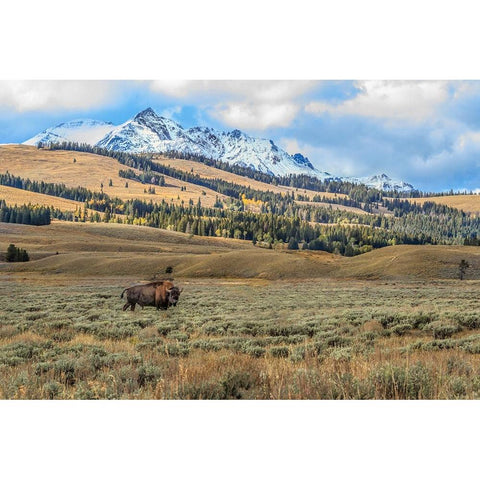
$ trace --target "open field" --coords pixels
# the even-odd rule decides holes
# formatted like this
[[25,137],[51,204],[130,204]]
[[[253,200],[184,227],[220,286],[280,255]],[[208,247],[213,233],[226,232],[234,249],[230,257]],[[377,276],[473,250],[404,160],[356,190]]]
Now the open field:
[[416,203],[422,205],[426,202],[433,202],[444,205],[461,210],[469,213],[480,214],[480,195],[453,195],[449,196],[442,196],[432,197],[416,198],[406,199],[413,203]]
[[94,275],[106,276],[117,275],[145,279],[154,278],[163,272],[167,266],[173,266],[176,276],[187,278],[261,278],[273,280],[290,278],[305,279],[313,278],[409,280],[420,280],[425,281],[458,278],[458,263],[465,258],[471,266],[467,273],[466,279],[480,279],[480,248],[460,246],[430,246],[400,245],[378,249],[356,257],[344,257],[320,251],[280,251],[264,249],[253,246],[251,242],[241,240],[193,236],[177,232],[139,226],[114,224],[61,222],[57,221],[48,226],[37,227],[26,225],[0,223],[0,252],[5,251],[10,242],[26,249],[35,261],[22,264],[0,264],[0,271],[21,272],[88,277]]
[[[112,158],[88,153],[58,150],[54,151],[38,149],[36,147],[21,145],[0,145],[0,174],[8,171],[14,175],[33,180],[55,183],[63,183],[69,187],[81,186],[93,191],[100,192],[102,183],[104,192],[113,197],[118,197],[125,200],[134,199],[157,202],[165,201],[179,203],[183,200],[186,204],[191,199],[195,202],[200,198],[204,206],[213,206],[217,195],[221,199],[228,198],[210,189],[165,176],[166,185],[162,187],[157,186],[155,194],[143,193],[146,186],[140,182],[119,177],[118,171],[128,169]],[[111,178],[113,185],[108,186]],[[128,180],[128,189],[124,186]]]
[[82,399],[148,398],[165,399],[373,399],[480,398],[480,318],[478,314],[479,281],[441,281],[428,284],[412,282],[321,281],[258,281],[184,280],[178,283],[185,288],[178,307],[159,312],[150,307],[134,312],[122,312],[119,295],[125,284],[120,278],[62,279],[45,277],[42,284],[3,276],[0,280],[0,296],[17,299],[4,305],[0,331],[0,397],[19,399],[39,398]]
[[[395,245],[352,258],[322,252],[265,250],[241,240],[194,236],[146,227],[113,224],[56,222],[44,227],[0,223],[0,249],[4,251],[10,242],[27,249],[33,261],[13,264],[0,263],[0,297],[14,299],[3,304],[0,325],[0,398],[25,399],[314,399],[369,399],[480,398],[480,247]],[[135,283],[171,276],[184,289],[178,306],[161,312],[149,307],[131,312],[122,312],[121,290]],[[457,280],[459,260],[466,259],[471,266],[464,281]],[[174,267],[172,276],[165,273],[166,266]]]

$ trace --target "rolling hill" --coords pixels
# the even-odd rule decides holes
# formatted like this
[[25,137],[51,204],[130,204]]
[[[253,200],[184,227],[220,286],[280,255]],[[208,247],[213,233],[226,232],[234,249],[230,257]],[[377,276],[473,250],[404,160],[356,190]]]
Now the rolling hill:
[[159,278],[164,277],[166,266],[173,266],[175,278],[233,278],[274,280],[279,279],[307,280],[312,279],[411,281],[432,281],[458,278],[458,265],[461,259],[467,259],[471,266],[467,275],[468,280],[480,280],[480,249],[476,247],[452,246],[425,246],[399,245],[375,250],[369,253],[349,258],[322,252],[300,251],[296,252],[259,249],[247,241],[194,236],[158,229],[128,225],[55,222],[49,226],[37,227],[26,225],[0,224],[0,251],[5,251],[9,242],[18,244],[30,251],[33,261],[22,264],[0,264],[0,274],[29,275],[48,275],[56,278],[103,277],[123,277],[131,280]]
[[454,195],[436,196],[419,198],[409,199],[410,202],[420,204],[422,205],[427,202],[432,202],[444,205],[478,215],[480,214],[480,195],[470,194],[465,194],[463,195]]
[[[474,215],[429,206],[412,208],[405,199],[397,198],[394,208],[383,202],[382,194],[357,184],[334,182],[333,191],[325,192],[320,189],[333,186],[316,181],[288,178],[285,185],[268,183],[269,179],[259,175],[253,180],[242,168],[230,171],[220,164],[208,165],[200,160],[171,158],[160,155],[144,156],[123,153],[119,155],[100,149],[88,151],[41,148],[24,145],[1,145],[0,150],[0,172],[2,179],[0,198],[8,206],[27,204],[56,208],[64,212],[80,212],[70,216],[55,213],[54,219],[119,223],[112,240],[129,224],[151,226],[185,233],[193,238],[202,237],[203,253],[210,255],[221,238],[245,239],[250,252],[245,258],[240,252],[228,253],[228,263],[221,257],[196,258],[195,262],[187,255],[199,253],[198,243],[187,242],[193,251],[180,251],[186,263],[181,263],[165,257],[166,261],[175,263],[185,275],[207,274],[228,276],[228,268],[221,266],[230,263],[239,276],[275,277],[275,271],[283,278],[295,269],[301,270],[301,277],[317,276],[318,272],[347,276],[347,270],[360,276],[388,275],[381,263],[377,265],[369,250],[401,244],[411,244],[413,248],[428,248],[428,244],[463,244],[464,239],[478,237],[479,219]],[[116,248],[110,249],[109,243],[93,248],[98,242],[89,236],[85,241],[88,248],[74,251],[93,253],[90,263],[94,264],[98,252],[111,252],[110,266],[111,272],[120,272],[126,245],[110,240]],[[354,257],[346,270],[342,267],[344,259],[318,263],[318,258],[327,252]],[[6,206],[3,221],[27,223],[28,212],[10,213]],[[475,210],[476,195],[450,199]],[[27,243],[35,259],[52,251],[36,247],[34,243]],[[406,199],[417,203],[448,201],[449,197],[428,197],[423,199]],[[142,239],[137,237],[138,242],[131,252],[133,256],[144,253]],[[29,182],[46,182],[47,188],[37,184],[34,191],[25,184]],[[163,238],[154,252],[175,252],[170,248],[162,251]],[[284,257],[287,246],[289,250],[302,249],[289,257]],[[139,257],[137,261],[149,271],[153,269]],[[66,242],[55,247],[55,252],[66,250]],[[76,272],[89,271],[77,265]],[[78,239],[70,238],[73,245],[79,245]],[[60,259],[44,260],[46,265]],[[86,205],[89,209],[86,216],[82,212]],[[248,259],[255,259],[252,268]],[[287,186],[292,184],[311,188]],[[412,264],[411,270],[419,274]],[[436,273],[440,278],[447,274]],[[371,263],[363,265],[370,257]],[[271,262],[275,267],[266,267]]]
[[[33,180],[56,183],[63,183],[69,187],[81,186],[93,191],[100,192],[103,184],[103,192],[113,197],[118,197],[125,200],[134,199],[157,202],[164,200],[176,204],[192,201],[196,202],[201,199],[202,205],[213,206],[217,198],[225,202],[229,197],[208,188],[167,176],[165,176],[166,186],[155,189],[155,194],[144,193],[146,186],[137,181],[125,179],[119,176],[119,171],[126,169],[113,158],[89,153],[60,150],[45,150],[23,145],[0,145],[0,173],[9,172],[14,175]],[[176,169],[197,174],[206,179],[220,179],[239,185],[247,186],[260,191],[282,194],[302,193],[312,197],[319,193],[311,190],[268,184],[189,160],[168,158],[157,155],[155,161],[163,165],[170,165]],[[46,206],[56,205],[59,199],[36,196],[36,203]],[[338,193],[322,192],[322,196],[329,198],[346,198],[349,196]],[[16,192],[14,203],[23,203],[22,196],[26,193]],[[348,210],[349,208],[339,204],[336,208]],[[8,203],[14,194],[10,191],[7,201]],[[68,204],[67,210],[72,210],[73,204]],[[25,197],[27,204],[33,197]],[[109,185],[111,178],[113,185]],[[128,181],[128,188],[124,187]],[[137,173],[142,173],[134,168]]]
[[[112,158],[81,152],[74,152],[59,150],[54,151],[38,149],[32,146],[18,145],[0,145],[0,173],[9,172],[14,175],[33,180],[56,183],[63,183],[69,187],[76,187],[81,186],[93,191],[100,192],[102,183],[104,192],[113,197],[118,197],[125,200],[134,199],[157,202],[166,201],[176,203],[186,202],[190,200],[197,201],[199,197],[206,206],[213,206],[217,196],[225,201],[226,197],[209,189],[173,178],[166,176],[166,187],[157,188],[155,194],[149,194],[144,192],[146,186],[136,181],[128,180],[119,176],[119,171],[126,168]],[[49,199],[39,198],[39,203],[48,206],[52,205]],[[109,185],[111,178],[113,185]],[[128,188],[124,187],[128,181]]]

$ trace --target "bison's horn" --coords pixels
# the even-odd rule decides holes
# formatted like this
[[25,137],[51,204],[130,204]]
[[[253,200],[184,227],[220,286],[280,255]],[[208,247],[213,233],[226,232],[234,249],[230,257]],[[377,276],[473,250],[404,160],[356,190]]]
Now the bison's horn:
[[171,288],[166,290],[167,293],[170,293],[173,287]]
[[180,288],[179,292],[180,294],[183,290],[183,286],[182,288]]

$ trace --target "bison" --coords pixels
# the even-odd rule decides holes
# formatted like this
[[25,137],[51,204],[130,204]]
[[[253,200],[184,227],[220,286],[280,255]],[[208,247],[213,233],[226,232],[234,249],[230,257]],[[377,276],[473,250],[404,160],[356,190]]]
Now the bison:
[[121,295],[122,299],[126,291],[126,295],[127,301],[123,307],[124,312],[130,306],[131,311],[134,311],[136,303],[142,307],[147,306],[154,306],[158,309],[166,309],[170,306],[176,306],[179,299],[180,293],[184,290],[177,287],[170,281],[159,281],[146,284],[137,285],[124,289]]

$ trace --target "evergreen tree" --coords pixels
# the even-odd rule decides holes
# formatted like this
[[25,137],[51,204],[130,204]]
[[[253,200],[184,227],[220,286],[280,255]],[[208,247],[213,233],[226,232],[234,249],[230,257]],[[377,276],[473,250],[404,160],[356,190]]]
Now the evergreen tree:
[[464,259],[462,259],[459,264],[459,277],[462,281],[466,273],[466,271],[470,266],[470,264]]
[[288,249],[293,250],[298,250],[299,248],[297,240],[293,237],[291,237],[288,244]]

